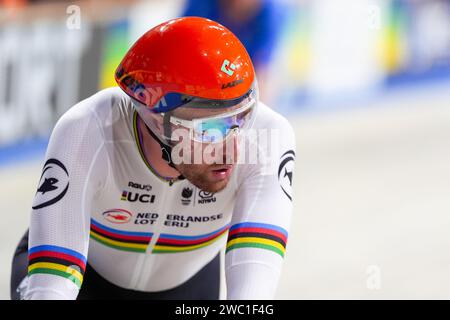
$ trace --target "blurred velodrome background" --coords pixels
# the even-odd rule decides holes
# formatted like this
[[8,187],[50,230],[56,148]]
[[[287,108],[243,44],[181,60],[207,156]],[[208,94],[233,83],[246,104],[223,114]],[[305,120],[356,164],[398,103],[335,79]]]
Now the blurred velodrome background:
[[223,23],[241,38],[255,62],[263,100],[290,120],[297,133],[297,157],[294,184],[294,214],[284,269],[277,294],[279,299],[387,299],[450,299],[450,0],[344,0],[270,0],[70,1],[24,1],[0,0],[0,299],[9,299],[9,277],[13,250],[28,225],[31,204],[39,178],[48,137],[55,122],[71,106],[101,89],[115,85],[113,73],[122,56],[133,42],[148,29],[167,19],[184,15],[198,15],[210,17]]

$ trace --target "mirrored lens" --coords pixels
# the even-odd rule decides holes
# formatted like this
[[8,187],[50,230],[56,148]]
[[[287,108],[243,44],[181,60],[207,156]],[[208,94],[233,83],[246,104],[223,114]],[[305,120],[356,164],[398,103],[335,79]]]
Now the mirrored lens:
[[195,140],[202,142],[219,142],[223,140],[227,137],[231,130],[236,128],[241,129],[245,129],[251,125],[251,116],[254,111],[252,106],[244,111],[236,115],[231,116],[227,117],[218,118],[204,119],[196,121],[194,128],[193,127]]

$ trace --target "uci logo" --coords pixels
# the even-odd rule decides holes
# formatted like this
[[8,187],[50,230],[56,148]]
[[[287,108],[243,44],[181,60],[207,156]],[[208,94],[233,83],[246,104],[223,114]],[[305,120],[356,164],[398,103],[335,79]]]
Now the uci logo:
[[125,191],[122,192],[121,199],[123,201],[135,202],[137,201],[143,203],[154,203],[155,199],[155,195],[135,193],[123,190]]
[[232,76],[236,67],[235,64],[231,63],[230,65],[230,61],[226,59],[222,62],[221,71],[228,75],[228,76]]

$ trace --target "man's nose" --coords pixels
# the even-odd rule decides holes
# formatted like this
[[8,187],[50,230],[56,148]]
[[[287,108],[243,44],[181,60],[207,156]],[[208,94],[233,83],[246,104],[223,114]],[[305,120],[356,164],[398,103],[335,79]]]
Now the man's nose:
[[222,149],[222,153],[223,163],[226,164],[232,164],[236,163],[237,159],[238,151],[238,136],[235,134],[233,134],[229,137],[223,143]]

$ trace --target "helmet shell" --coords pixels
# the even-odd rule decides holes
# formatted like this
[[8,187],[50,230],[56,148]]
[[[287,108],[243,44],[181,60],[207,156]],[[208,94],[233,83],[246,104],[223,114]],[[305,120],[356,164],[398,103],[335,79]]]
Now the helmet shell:
[[209,19],[197,17],[184,17],[167,21],[153,28],[144,34],[128,51],[116,70],[115,78],[119,86],[129,95],[149,107],[153,106],[168,93],[176,93],[208,99],[221,100],[235,99],[247,93],[250,89],[255,78],[254,68],[250,58],[244,46],[234,34],[223,26]]

